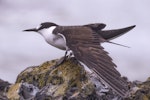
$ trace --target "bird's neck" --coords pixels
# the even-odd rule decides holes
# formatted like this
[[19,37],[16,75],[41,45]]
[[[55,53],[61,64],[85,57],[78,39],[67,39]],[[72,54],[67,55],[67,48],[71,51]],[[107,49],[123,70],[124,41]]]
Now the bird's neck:
[[57,27],[54,26],[46,29],[44,29],[39,31],[40,34],[45,38],[46,42],[53,46],[62,50],[66,50],[66,43],[62,36],[54,34],[53,35],[53,30]]

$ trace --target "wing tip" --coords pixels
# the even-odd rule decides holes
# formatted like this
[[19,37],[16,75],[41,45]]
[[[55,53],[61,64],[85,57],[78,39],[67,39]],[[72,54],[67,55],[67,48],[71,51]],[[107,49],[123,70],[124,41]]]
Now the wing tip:
[[103,38],[107,40],[111,40],[120,36],[128,32],[137,26],[135,25],[131,25],[133,26],[129,26],[124,28],[117,29],[107,30],[99,31],[99,33]]
[[131,25],[133,26],[126,27],[130,30],[136,27],[136,25]]

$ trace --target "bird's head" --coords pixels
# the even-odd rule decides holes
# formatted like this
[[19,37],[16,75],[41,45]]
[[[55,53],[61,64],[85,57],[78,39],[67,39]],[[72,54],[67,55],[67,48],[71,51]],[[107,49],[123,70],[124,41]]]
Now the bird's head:
[[57,24],[49,22],[43,22],[45,23],[41,23],[38,27],[24,30],[22,31],[32,32],[36,32],[41,33],[42,30],[47,30],[54,26],[54,27],[59,26]]

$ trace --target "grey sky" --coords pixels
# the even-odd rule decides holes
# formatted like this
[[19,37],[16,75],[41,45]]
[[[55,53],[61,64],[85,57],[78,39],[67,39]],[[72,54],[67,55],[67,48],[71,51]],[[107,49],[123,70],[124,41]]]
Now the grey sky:
[[47,44],[44,40],[39,34],[33,33],[28,33],[22,32],[22,30],[38,26],[42,22],[48,21],[53,22],[62,25],[79,25],[98,22],[107,24],[106,29],[120,28],[136,24],[138,26],[133,30],[121,37],[112,41],[115,42],[126,45],[132,48],[126,48],[118,46],[111,44],[103,44],[105,50],[110,52],[110,56],[114,59],[114,62],[118,65],[118,69],[122,74],[122,75],[126,76],[131,80],[144,80],[150,75],[149,70],[150,72],[150,33],[149,35],[150,27],[149,29],[150,23],[150,11],[149,13],[150,5],[150,0],[0,0],[0,78],[11,82],[15,81],[16,77],[21,71],[29,66],[38,65],[45,61],[53,59],[58,58],[64,55],[64,51],[59,50]]

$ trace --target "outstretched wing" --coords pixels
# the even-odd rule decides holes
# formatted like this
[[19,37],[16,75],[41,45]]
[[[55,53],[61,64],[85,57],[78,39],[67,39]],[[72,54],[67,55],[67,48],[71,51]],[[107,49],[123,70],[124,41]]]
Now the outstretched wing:
[[80,28],[76,27],[78,28],[70,29],[65,29],[61,34],[65,37],[68,48],[72,50],[74,55],[76,58],[77,59],[82,62],[94,72],[98,75],[98,77],[102,79],[108,85],[119,94],[122,96],[125,96],[125,94],[127,91],[128,90],[126,86],[126,82],[122,79],[120,74],[115,68],[116,65],[112,62],[112,59],[108,56],[108,52],[104,51],[104,49],[100,44],[100,39],[104,40],[101,38],[99,38],[98,34],[94,33],[90,28],[84,27]]

